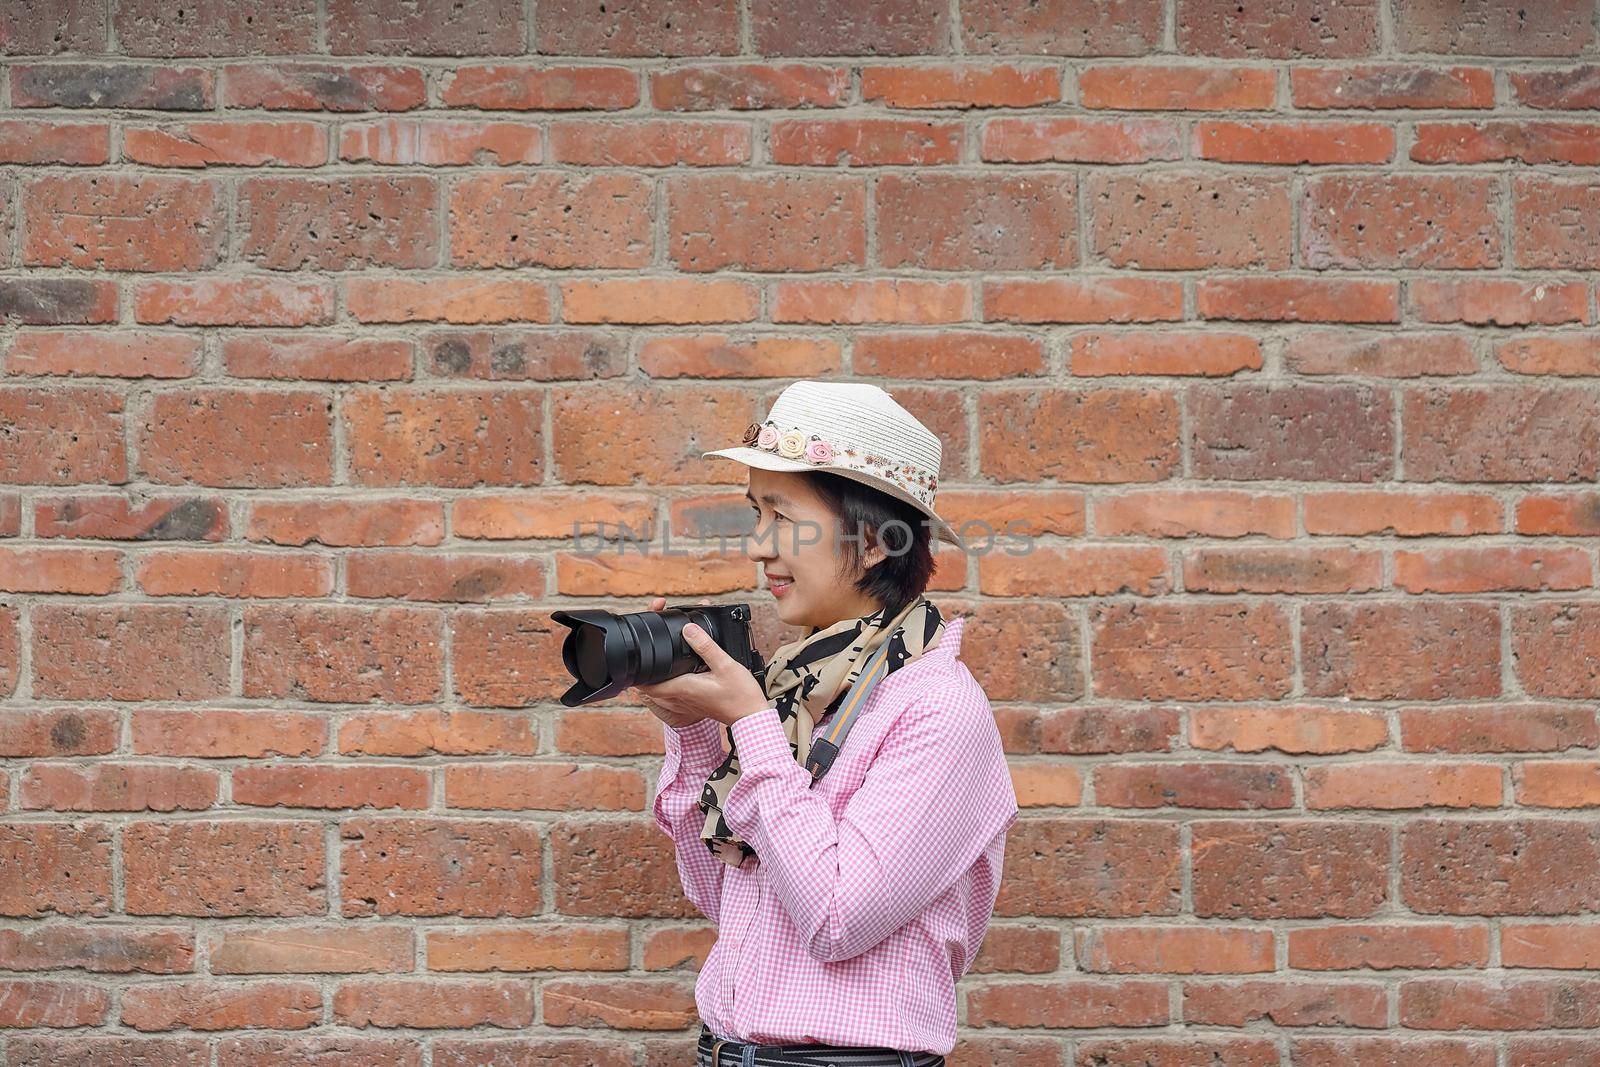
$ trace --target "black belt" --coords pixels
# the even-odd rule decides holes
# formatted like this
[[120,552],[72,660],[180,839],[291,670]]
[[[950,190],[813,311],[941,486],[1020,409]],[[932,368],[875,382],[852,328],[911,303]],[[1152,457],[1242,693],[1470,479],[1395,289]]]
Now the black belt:
[[698,1044],[697,1067],[835,1067],[945,1067],[944,1056],[926,1051],[904,1052],[886,1047],[839,1046],[819,1044],[792,1044],[764,1045],[719,1038],[702,1025]]

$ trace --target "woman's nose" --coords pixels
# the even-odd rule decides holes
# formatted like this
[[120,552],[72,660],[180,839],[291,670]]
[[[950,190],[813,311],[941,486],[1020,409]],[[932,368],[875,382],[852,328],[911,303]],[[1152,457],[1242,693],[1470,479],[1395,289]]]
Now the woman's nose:
[[756,526],[745,542],[747,558],[757,562],[777,557],[775,537],[769,525],[764,525],[757,519]]

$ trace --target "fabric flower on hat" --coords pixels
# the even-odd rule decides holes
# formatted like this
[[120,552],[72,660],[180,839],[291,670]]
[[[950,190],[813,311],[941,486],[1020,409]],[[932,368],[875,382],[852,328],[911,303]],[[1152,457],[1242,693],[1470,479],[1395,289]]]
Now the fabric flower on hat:
[[829,444],[819,439],[814,439],[807,446],[805,452],[805,458],[814,463],[826,463],[832,460],[834,455],[833,450]]
[[768,450],[775,449],[778,439],[778,434],[776,429],[770,425],[764,425],[759,431],[757,441],[757,447]]
[[760,424],[752,422],[745,430],[743,436],[742,445],[749,446],[755,443],[759,436],[761,428]]
[[778,453],[786,458],[795,459],[799,458],[805,451],[806,443],[804,436],[798,430],[793,430],[780,435],[778,442]]

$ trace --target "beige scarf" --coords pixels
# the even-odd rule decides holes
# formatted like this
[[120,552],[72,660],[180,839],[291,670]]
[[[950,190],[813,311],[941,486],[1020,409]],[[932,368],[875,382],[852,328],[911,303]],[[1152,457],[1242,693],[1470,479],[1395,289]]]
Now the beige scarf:
[[[777,712],[798,764],[805,767],[814,725],[842,702],[881,644],[889,644],[884,663],[889,674],[936,646],[945,629],[941,614],[931,601],[919,596],[890,619],[887,606],[862,617],[843,620],[781,647],[755,675]],[[711,852],[730,865],[737,866],[755,850],[734,836],[723,817],[725,799],[739,777],[738,758],[729,732],[729,754],[706,781],[698,804],[707,815],[701,835]]]

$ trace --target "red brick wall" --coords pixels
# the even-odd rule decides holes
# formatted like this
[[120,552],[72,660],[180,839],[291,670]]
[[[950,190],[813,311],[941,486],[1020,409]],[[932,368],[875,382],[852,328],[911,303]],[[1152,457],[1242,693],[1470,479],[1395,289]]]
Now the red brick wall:
[[574,522],[619,521],[684,540],[741,521],[742,470],[696,456],[735,437],[788,379],[845,376],[881,381],[946,439],[942,510],[1038,535],[1031,556],[941,554],[936,600],[973,616],[966,656],[993,699],[1024,806],[989,942],[962,990],[962,1064],[1196,1067],[1575,1067],[1600,1062],[1600,608],[1594,595],[1600,453],[1595,271],[1600,268],[1600,51],[1594,0],[649,0],[275,0],[8,0],[0,4],[0,484],[0,1022],[6,1067],[621,1065],[683,1063],[707,930],[679,895],[669,852],[645,813],[660,750],[654,721],[633,707],[562,710],[555,605],[639,608],[651,594],[756,601],[766,648],[780,638],[749,562],[694,541],[687,556],[583,557],[567,538]]

